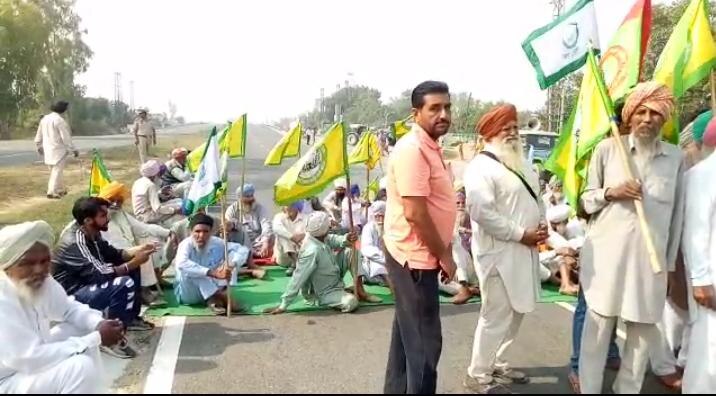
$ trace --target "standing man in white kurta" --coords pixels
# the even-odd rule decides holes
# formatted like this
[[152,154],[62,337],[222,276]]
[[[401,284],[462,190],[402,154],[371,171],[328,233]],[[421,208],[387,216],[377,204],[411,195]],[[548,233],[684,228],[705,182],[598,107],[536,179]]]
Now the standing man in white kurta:
[[716,282],[716,182],[716,156],[713,152],[716,147],[716,118],[711,120],[704,136],[704,153],[710,152],[707,158],[692,168],[687,174],[687,195],[683,249],[693,288],[693,295],[698,305],[695,320],[692,326],[688,358],[685,369],[682,388],[684,394],[716,394],[716,293],[714,289]]
[[[620,369],[613,387],[615,393],[640,393],[648,359],[648,351],[659,344],[659,334],[655,324],[661,320],[667,296],[667,273],[674,270],[681,235],[683,219],[683,181],[684,157],[678,147],[661,141],[661,129],[673,111],[673,97],[667,87],[655,82],[646,82],[638,85],[626,100],[622,113],[622,120],[630,128],[630,135],[620,136],[637,180],[629,180],[619,156],[617,141],[610,137],[597,145],[590,161],[586,188],[580,200],[583,211],[591,216],[586,240],[581,252],[580,279],[588,307],[583,332],[579,368],[582,393],[601,393],[609,340],[618,319],[625,321],[627,335]],[[633,200],[642,201],[659,261],[664,268],[657,275],[652,269]]]
[[539,190],[538,177],[525,162],[518,131],[517,112],[513,105],[505,104],[492,109],[479,120],[476,130],[486,141],[486,149],[475,157],[464,172],[464,180],[467,197],[467,208],[473,224],[472,250],[474,255],[483,300],[475,335],[471,362],[465,382],[466,387],[478,393],[506,392],[505,384],[529,382],[525,374],[511,369],[505,359],[506,352],[515,339],[525,313],[532,312],[539,297],[540,287],[538,273],[539,266],[537,245],[548,237],[547,224],[541,223],[542,211],[541,201],[536,194]]
[[44,163],[50,167],[50,175],[47,192],[47,198],[52,199],[58,199],[67,194],[64,184],[63,177],[63,172],[68,158],[71,152],[75,158],[79,156],[79,152],[74,146],[72,142],[71,130],[68,123],[61,115],[65,113],[69,106],[69,103],[65,101],[60,101],[51,106],[52,112],[46,115],[41,119],[34,142],[37,146],[38,153],[44,157]]

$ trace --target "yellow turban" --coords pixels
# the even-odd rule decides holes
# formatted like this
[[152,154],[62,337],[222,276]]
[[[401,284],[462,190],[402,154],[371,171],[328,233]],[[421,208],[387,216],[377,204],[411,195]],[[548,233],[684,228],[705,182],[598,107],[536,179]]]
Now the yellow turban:
[[97,197],[110,201],[114,201],[118,198],[122,198],[124,201],[129,200],[131,194],[128,188],[124,184],[114,181],[113,181],[101,189]]

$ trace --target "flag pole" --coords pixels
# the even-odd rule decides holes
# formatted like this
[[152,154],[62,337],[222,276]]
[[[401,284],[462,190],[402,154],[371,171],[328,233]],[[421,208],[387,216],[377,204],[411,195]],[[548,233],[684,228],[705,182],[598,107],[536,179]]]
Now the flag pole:
[[[224,243],[224,262],[223,266],[225,270],[227,269],[231,269],[229,265],[228,244],[228,231],[226,227],[225,211],[226,209],[226,191],[225,191],[220,201],[221,209],[221,216],[222,232]],[[227,317],[231,317],[231,274],[230,277],[227,281]]]
[[[596,63],[592,47],[590,44],[589,51],[591,56],[588,57],[595,74],[599,91],[610,118],[610,132],[615,141],[618,148],[619,154],[623,167],[628,179],[632,180],[636,179],[632,169],[632,161],[628,155],[615,120],[615,116],[611,99],[606,89],[601,70]],[[647,250],[651,267],[655,274],[661,273],[663,268],[661,264],[654,245],[651,231],[647,221],[642,200],[633,200],[639,221],[640,227]]]

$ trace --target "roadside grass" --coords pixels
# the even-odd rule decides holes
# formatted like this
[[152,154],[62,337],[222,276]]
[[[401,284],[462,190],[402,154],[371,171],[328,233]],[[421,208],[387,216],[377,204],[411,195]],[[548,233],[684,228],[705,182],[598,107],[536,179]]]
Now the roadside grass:
[[[33,220],[46,220],[58,234],[71,219],[71,209],[76,199],[87,194],[92,158],[92,153],[84,153],[77,159],[70,159],[64,171],[64,181],[69,193],[60,200],[50,200],[46,198],[46,192],[49,170],[47,166],[41,163],[0,168],[0,226]],[[139,165],[138,154],[135,146],[122,146],[103,150],[101,154],[105,164],[114,180],[124,183],[130,188],[139,175],[138,171]],[[193,149],[206,140],[206,134],[197,130],[197,133],[177,135],[161,135],[158,146],[152,148],[150,154],[162,161],[168,160],[170,151],[176,147],[185,147]]]

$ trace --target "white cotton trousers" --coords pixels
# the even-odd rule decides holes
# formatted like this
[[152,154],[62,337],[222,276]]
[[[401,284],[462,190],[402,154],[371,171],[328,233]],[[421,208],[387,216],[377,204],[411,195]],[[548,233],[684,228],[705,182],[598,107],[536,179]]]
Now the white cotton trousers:
[[[652,371],[656,376],[664,376],[676,373],[677,371],[676,366],[685,367],[691,328],[688,317],[689,313],[679,308],[669,299],[667,299],[662,319],[657,325],[660,337],[659,343],[650,348],[649,354]],[[675,355],[675,351],[680,348],[678,358]]]
[[[619,317],[607,317],[603,316],[588,308],[585,320],[583,332],[579,365],[579,374],[581,390],[583,394],[598,394],[602,392],[602,388],[604,376],[604,363],[607,358],[608,348],[613,330]],[[659,343],[659,333],[655,324],[645,323],[626,322],[626,341],[622,353],[622,363],[613,386],[614,394],[640,394],[649,356],[649,347]]]
[[58,195],[62,193],[66,192],[63,175],[64,171],[68,158],[66,155],[58,163],[54,165],[49,166],[50,170],[50,174],[48,184],[47,195]]
[[497,370],[503,373],[508,372],[510,368],[505,356],[510,347],[514,342],[522,322],[524,315],[514,310],[511,305],[503,280],[497,271],[493,270],[481,286],[482,302],[477,326],[475,331],[471,363],[468,369],[468,375],[476,379],[483,384],[491,383],[493,374]]
[[[0,381],[0,394],[91,394],[99,392],[102,381],[102,366],[99,348],[92,348],[83,353],[72,356],[60,363],[46,369],[32,373],[19,373]],[[73,327],[63,323],[52,328],[50,342],[64,340],[70,337],[82,335]]]
[[690,349],[688,355],[688,361],[685,368],[682,390],[684,394],[712,394],[716,393],[716,312],[708,309],[702,306],[698,306],[696,319],[692,326],[691,333]]

